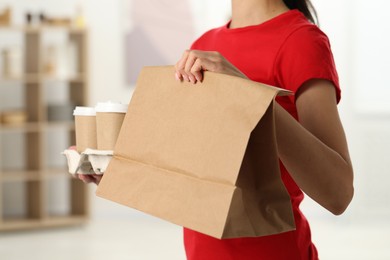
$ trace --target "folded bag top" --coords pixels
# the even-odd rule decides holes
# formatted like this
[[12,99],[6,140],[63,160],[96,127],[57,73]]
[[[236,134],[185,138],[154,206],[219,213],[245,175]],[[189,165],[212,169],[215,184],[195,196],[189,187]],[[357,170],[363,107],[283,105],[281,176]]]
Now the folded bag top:
[[251,237],[280,233],[294,229],[294,223],[289,196],[281,180],[276,145],[273,108],[275,96],[291,94],[287,91],[237,77],[209,72],[205,72],[203,83],[194,84],[175,80],[173,66],[145,67],[140,74],[114,150],[114,155],[97,190],[97,195],[177,224],[217,238]]

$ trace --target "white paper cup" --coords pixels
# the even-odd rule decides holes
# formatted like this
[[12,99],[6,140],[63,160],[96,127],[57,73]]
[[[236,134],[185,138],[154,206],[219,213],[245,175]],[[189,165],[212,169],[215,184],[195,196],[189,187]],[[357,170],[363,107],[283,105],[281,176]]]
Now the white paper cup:
[[112,102],[103,102],[98,104],[95,108],[96,114],[97,141],[97,146],[99,150],[114,150],[115,145],[127,110],[128,106],[127,104],[116,103]]
[[85,149],[89,148],[93,149],[97,149],[97,143],[96,120],[96,113],[94,107],[83,107],[77,106],[73,112],[73,114],[75,117],[75,121],[76,143],[76,148],[79,153],[83,152]]

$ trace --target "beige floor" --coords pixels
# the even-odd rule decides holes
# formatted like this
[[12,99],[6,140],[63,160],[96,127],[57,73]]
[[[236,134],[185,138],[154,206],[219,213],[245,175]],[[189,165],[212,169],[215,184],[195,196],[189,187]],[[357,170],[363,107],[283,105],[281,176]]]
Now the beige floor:
[[[0,260],[105,260],[109,259],[116,260],[128,259],[135,260],[176,260],[185,259],[182,243],[182,237],[181,228],[171,224],[146,216],[141,217],[137,216],[132,219],[126,220],[121,219],[115,220],[94,220],[88,225],[82,228],[69,228],[40,231],[36,231],[0,234]],[[353,225],[334,223],[324,220],[312,221],[313,236],[321,255],[321,260],[390,260],[390,226],[378,223],[367,225]]]

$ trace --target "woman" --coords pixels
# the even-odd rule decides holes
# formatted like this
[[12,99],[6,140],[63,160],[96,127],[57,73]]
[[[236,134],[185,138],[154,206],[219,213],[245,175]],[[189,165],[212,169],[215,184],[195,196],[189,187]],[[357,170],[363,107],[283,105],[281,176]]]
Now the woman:
[[[208,259],[226,259],[305,260],[318,259],[317,251],[311,240],[310,229],[307,221],[300,210],[299,205],[303,199],[303,192],[332,213],[338,215],[345,211],[353,196],[353,172],[343,128],[338,115],[337,104],[340,99],[340,91],[338,78],[328,40],[326,36],[314,23],[315,12],[309,0],[232,0],[232,19],[227,25],[208,31],[198,39],[176,64],[175,79],[188,81],[195,84],[202,81],[202,71],[210,71],[233,75],[290,90],[296,95],[288,97],[278,97],[275,113],[278,149],[281,165],[282,178],[291,197],[296,225],[295,231],[265,237],[218,240],[185,228],[184,233],[186,253],[189,260]],[[302,147],[301,143],[310,144]]]
[[[341,214],[348,206],[353,196],[353,172],[343,128],[338,115],[337,104],[340,99],[340,91],[337,74],[327,36],[314,24],[314,19],[309,10],[313,10],[309,0],[232,0],[232,19],[227,25],[208,31],[195,42],[190,50],[184,52],[183,57],[177,62],[175,75],[177,80],[185,80],[195,84],[203,80],[202,71],[210,71],[237,76],[290,90],[296,95],[277,98],[278,104],[275,109],[276,131],[282,178],[291,198],[297,230],[264,237],[219,240],[188,229],[183,230],[186,253],[189,260],[264,260],[311,260],[318,259],[317,250],[312,242],[309,225],[299,208],[304,192],[335,215]],[[100,182],[100,176],[79,176],[85,182]]]

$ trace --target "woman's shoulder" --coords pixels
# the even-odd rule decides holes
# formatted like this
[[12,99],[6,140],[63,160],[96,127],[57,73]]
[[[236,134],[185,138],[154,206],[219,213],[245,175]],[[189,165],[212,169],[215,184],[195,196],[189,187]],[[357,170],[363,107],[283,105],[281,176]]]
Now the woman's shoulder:
[[331,45],[328,37],[317,25],[311,24],[307,24],[303,26],[298,26],[290,30],[285,34],[281,43],[279,52],[286,50],[291,50],[297,54],[301,53],[322,52],[324,51],[331,52]]
[[312,40],[323,40],[328,41],[328,37],[325,32],[322,31],[317,25],[311,24],[306,24],[306,25],[293,28],[294,29],[289,31],[289,32],[286,36],[286,40],[292,39],[299,40],[311,41]]
[[312,23],[300,12],[296,10],[295,16],[285,28],[284,39],[286,41],[296,41],[300,42],[321,41],[329,42],[328,38],[325,32],[322,31],[318,25]]

